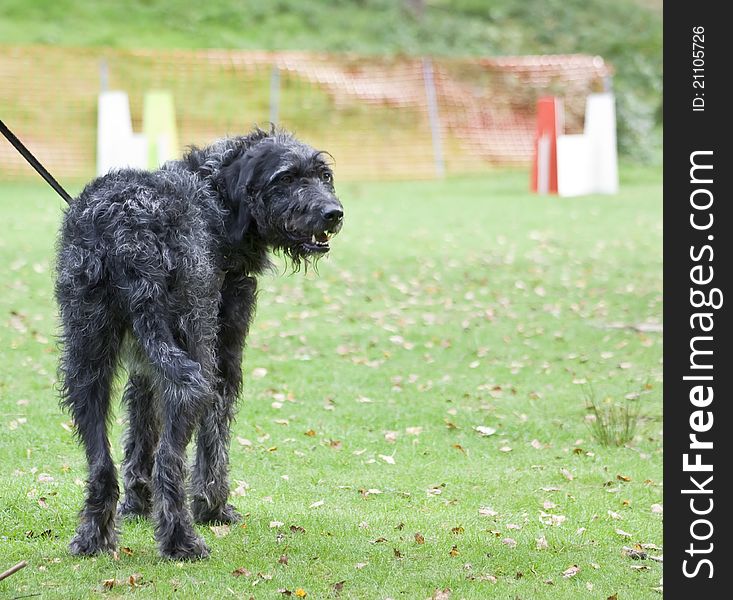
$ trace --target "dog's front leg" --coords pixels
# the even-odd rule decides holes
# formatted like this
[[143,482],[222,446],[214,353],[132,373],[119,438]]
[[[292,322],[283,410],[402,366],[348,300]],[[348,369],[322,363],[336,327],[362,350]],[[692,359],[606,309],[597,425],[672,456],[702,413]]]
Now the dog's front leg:
[[153,465],[153,456],[159,439],[160,423],[152,380],[141,371],[132,370],[123,397],[123,402],[128,408],[128,427],[125,443],[125,456],[123,462],[123,474],[125,497],[118,507],[118,513],[122,518],[146,517],[150,515],[152,504],[151,480]]
[[254,310],[256,290],[256,279],[249,277],[228,275],[221,292],[222,298],[219,313],[219,325],[217,342],[218,392],[213,409],[205,412],[202,417],[199,426],[196,457],[192,475],[192,510],[195,520],[200,523],[216,522],[229,523],[242,519],[231,504],[227,503],[229,491],[228,473],[229,465],[230,429],[242,381],[242,357],[245,339]]

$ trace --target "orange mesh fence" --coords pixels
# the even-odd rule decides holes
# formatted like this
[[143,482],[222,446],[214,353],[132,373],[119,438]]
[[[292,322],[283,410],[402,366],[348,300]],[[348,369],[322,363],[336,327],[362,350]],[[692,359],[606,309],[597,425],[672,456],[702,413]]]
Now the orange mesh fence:
[[[143,94],[151,90],[166,90],[173,94],[180,142],[201,145],[223,135],[247,132],[255,124],[266,126],[272,118],[317,148],[328,150],[334,157],[339,179],[427,178],[437,176],[441,156],[447,174],[479,172],[491,165],[525,165],[531,160],[536,99],[544,94],[564,97],[567,129],[572,132],[581,128],[586,94],[600,90],[611,69],[601,58],[581,55],[508,57],[479,59],[439,59],[363,57],[293,52],[261,52],[226,50],[175,51],[0,46],[0,116],[57,178],[87,179],[95,175],[96,110],[101,78],[107,80],[108,89],[128,92],[134,130],[141,131]],[[4,139],[0,143],[0,179],[36,176]]]

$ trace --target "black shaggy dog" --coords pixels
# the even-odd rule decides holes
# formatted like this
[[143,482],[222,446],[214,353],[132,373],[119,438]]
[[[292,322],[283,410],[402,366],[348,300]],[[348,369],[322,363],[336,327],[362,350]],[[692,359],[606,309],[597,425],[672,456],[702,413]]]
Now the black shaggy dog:
[[[202,149],[192,149],[182,160],[169,162],[155,172],[120,170],[91,181],[66,212],[58,246],[56,296],[60,307],[63,350],[60,368],[64,406],[71,412],[88,459],[89,477],[81,522],[69,547],[74,554],[88,555],[116,549],[116,512],[125,517],[152,514],[161,555],[179,560],[206,557],[209,549],[193,529],[193,522],[234,522],[240,517],[227,501],[230,426],[242,380],[241,365],[244,342],[255,306],[256,276],[269,267],[268,250],[280,250],[297,266],[329,251],[329,238],[342,228],[343,209],[334,192],[333,177],[324,152],[318,152],[284,132],[256,130],[247,136],[224,139]],[[123,399],[130,414],[123,466],[125,497],[118,510],[119,489],[107,433],[111,384],[121,355],[125,356],[129,377]],[[198,443],[190,480],[191,506],[186,501],[186,447],[196,431]]]

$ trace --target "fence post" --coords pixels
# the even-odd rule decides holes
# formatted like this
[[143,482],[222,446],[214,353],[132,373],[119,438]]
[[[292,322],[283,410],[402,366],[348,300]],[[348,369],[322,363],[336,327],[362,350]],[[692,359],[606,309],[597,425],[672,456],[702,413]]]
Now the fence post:
[[108,91],[109,87],[109,71],[108,64],[106,58],[102,58],[99,63],[100,90],[102,92]]
[[280,89],[280,73],[277,65],[273,65],[271,73],[270,88],[270,121],[273,125],[277,124],[279,117]]
[[445,166],[443,154],[441,127],[434,79],[432,62],[429,58],[425,57],[422,62],[423,73],[427,103],[429,120],[431,131],[436,175],[440,178],[445,177]]

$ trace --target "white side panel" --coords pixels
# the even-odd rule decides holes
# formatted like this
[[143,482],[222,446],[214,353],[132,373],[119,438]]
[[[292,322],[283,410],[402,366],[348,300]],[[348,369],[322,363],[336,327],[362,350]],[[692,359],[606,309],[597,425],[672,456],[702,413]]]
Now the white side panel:
[[132,134],[126,144],[126,150],[125,155],[121,162],[120,167],[128,167],[140,169],[148,169],[148,142],[147,137],[143,134]]
[[591,146],[590,152],[593,158],[591,167],[592,171],[594,192],[606,194],[617,194],[619,185],[618,180],[618,168],[616,130],[615,99],[612,93],[600,93],[589,95],[586,102],[585,125],[584,132]]
[[[97,175],[103,175],[113,168],[119,168],[127,166],[145,168],[147,163],[147,145],[144,139],[133,135],[128,96],[125,92],[117,91],[107,91],[100,94],[98,100],[97,153]],[[145,152],[140,155],[141,149]]]
[[586,195],[594,192],[594,184],[592,172],[591,142],[585,135],[560,135],[557,139],[558,189],[558,194],[564,197]]

